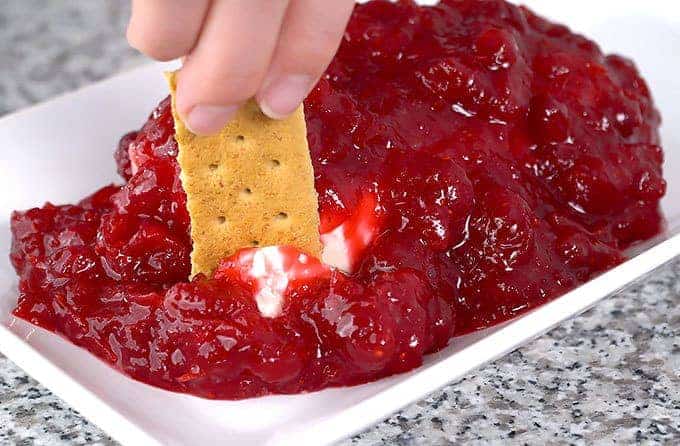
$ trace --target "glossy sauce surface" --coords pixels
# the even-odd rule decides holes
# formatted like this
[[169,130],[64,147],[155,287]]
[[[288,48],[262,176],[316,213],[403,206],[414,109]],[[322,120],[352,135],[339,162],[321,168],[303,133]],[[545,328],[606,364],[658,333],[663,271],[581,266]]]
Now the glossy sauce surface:
[[329,268],[291,248],[281,248],[277,262],[296,274],[286,275],[282,298],[269,307],[256,297],[271,283],[253,278],[255,250],[245,250],[223,261],[213,277],[189,281],[189,221],[175,157],[177,150],[168,99],[163,101],[140,130],[124,136],[114,157],[125,185],[105,187],[76,205],[47,206],[13,214],[11,259],[20,277],[20,299],[14,314],[69,339],[135,379],[164,388],[211,398],[242,398],[274,393],[291,393],[365,382],[419,366],[424,354],[443,348],[452,336],[495,325],[554,298],[624,260],[623,250],[663,229],[658,203],[665,191],[658,127],[660,119],[646,86],[631,62],[619,56],[605,56],[593,42],[503,1],[446,0],[435,7],[377,1],[357,6],[338,55],[304,104],[324,235],[340,230],[350,236],[353,255],[349,274]]

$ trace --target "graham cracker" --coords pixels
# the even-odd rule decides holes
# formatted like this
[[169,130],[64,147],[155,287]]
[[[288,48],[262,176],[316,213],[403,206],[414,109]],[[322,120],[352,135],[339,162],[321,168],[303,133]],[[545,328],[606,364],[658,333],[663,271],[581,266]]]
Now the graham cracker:
[[192,277],[199,273],[210,275],[220,261],[243,247],[285,245],[294,246],[309,254],[319,257],[321,250],[319,227],[318,199],[314,186],[314,175],[307,140],[305,119],[302,105],[292,116],[282,120],[273,120],[263,114],[254,100],[248,101],[218,134],[211,136],[198,136],[190,132],[177,114],[175,106],[176,73],[166,73],[172,97],[172,108],[179,151],[177,159],[181,168],[181,180],[187,195],[187,205],[191,220],[192,254]]

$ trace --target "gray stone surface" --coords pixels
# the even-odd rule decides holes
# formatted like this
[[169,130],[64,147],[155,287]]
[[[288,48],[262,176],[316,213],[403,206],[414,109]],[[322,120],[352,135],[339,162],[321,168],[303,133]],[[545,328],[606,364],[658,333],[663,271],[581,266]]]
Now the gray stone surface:
[[[676,444],[680,443],[680,260],[676,260],[627,290],[609,298],[584,315],[566,323],[541,338],[415,404],[343,445],[485,444],[503,442],[519,444]],[[128,12],[125,0],[96,0],[76,2],[51,0],[0,0],[0,115],[105,77],[144,59],[126,46],[123,35]],[[0,356],[0,444],[45,445],[115,444],[108,437],[6,359]]]

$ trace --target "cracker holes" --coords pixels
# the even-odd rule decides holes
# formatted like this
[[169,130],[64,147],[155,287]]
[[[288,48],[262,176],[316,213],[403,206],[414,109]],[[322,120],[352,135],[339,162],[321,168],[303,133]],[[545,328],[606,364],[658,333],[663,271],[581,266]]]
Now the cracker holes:
[[284,221],[288,219],[289,218],[288,214],[284,212],[280,212],[275,216],[275,220],[280,221]]
[[246,188],[241,189],[239,193],[239,197],[241,201],[247,202],[252,200],[254,195],[252,189],[248,187],[244,187]]
[[260,243],[258,240],[253,240],[252,242],[251,240],[251,245],[254,247],[258,247]]
[[236,136],[236,141],[239,143],[243,143],[245,140],[245,136],[243,135],[240,135]]
[[222,225],[226,224],[226,220],[227,221],[225,216],[218,216],[217,218],[217,222],[221,225]]
[[212,163],[208,165],[209,169],[209,170],[214,171],[218,169],[219,165],[220,164],[214,163]]
[[273,160],[269,160],[268,165],[272,169],[280,167],[281,164],[279,160],[275,159],[271,159]]

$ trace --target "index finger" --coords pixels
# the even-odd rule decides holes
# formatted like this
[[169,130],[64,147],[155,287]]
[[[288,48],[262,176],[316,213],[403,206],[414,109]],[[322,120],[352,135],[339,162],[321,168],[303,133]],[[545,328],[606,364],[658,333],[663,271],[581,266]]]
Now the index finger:
[[197,45],[188,57],[178,75],[177,98],[177,110],[187,125],[195,132],[205,134],[216,133],[235,112],[242,103],[255,95],[267,70],[278,38],[282,21],[288,4],[287,0],[221,0],[213,2]]

